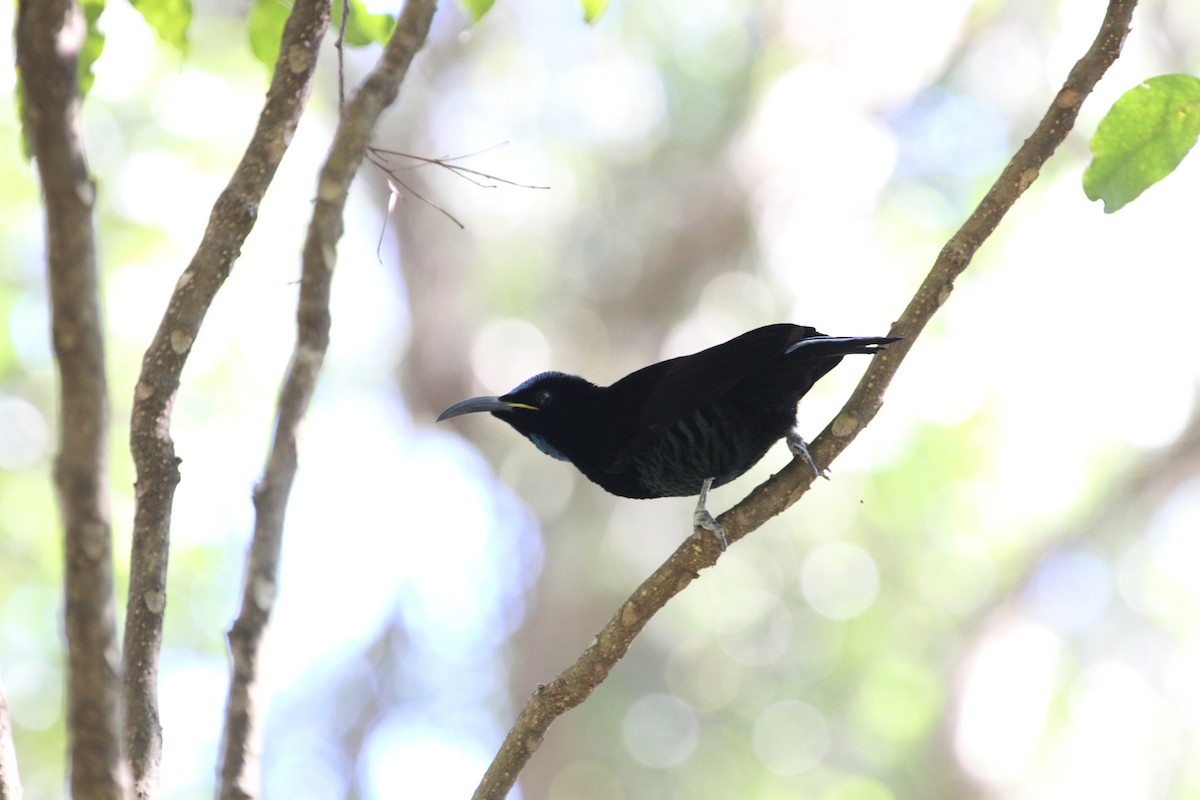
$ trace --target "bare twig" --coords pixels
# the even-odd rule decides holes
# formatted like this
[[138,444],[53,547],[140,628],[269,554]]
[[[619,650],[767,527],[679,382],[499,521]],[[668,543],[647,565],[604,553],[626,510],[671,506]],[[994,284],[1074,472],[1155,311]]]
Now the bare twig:
[[[1111,0],[1099,33],[1086,54],[1077,63],[1036,129],[1013,157],[973,213],[943,249],[922,285],[890,333],[906,338],[875,358],[847,404],[809,448],[818,465],[828,465],[857,435],[881,408],[883,392],[918,335],[950,293],[954,282],[1018,197],[1036,180],[1040,169],[1071,129],[1083,100],[1118,56],[1137,0]],[[686,541],[629,597],[575,663],[535,693],[522,710],[473,796],[478,800],[498,800],[506,796],[552,722],[563,713],[584,701],[615,665],[651,617],[721,555],[715,538],[700,531]],[[813,482],[813,471],[798,458],[719,518],[733,543],[797,501]]]
[[242,606],[229,635],[233,664],[222,751],[220,796],[226,800],[255,797],[256,745],[261,730],[256,680],[262,643],[275,596],[286,505],[297,467],[297,430],[307,411],[328,344],[330,323],[329,302],[337,245],[344,229],[343,216],[350,185],[363,158],[367,142],[383,111],[394,101],[414,55],[425,42],[436,6],[435,0],[408,0],[381,58],[341,116],[328,157],[319,176],[316,201],[303,252],[302,275],[297,315],[297,341],[279,397],[274,436],[263,477],[255,489],[256,525],[245,571]]
[[145,355],[134,398],[131,431],[131,448],[137,472],[136,499],[125,642],[125,736],[138,799],[156,796],[161,748],[157,695],[157,671],[165,606],[170,516],[175,488],[179,480],[178,461],[170,434],[171,410],[184,364],[212,300],[228,276],[245,239],[256,222],[259,205],[290,142],[308,97],[319,46],[330,20],[329,0],[297,0],[284,28],[280,51],[261,115],[243,158],[214,206],[203,238],[191,261],[178,280],[156,334]]
[[[414,169],[429,165],[438,166],[482,188],[498,188],[499,184],[522,188],[548,190],[549,186],[527,184],[504,178],[454,163],[492,150],[507,143],[501,143],[481,150],[456,156],[428,157],[375,147],[368,147],[368,156],[372,162],[388,175],[394,177],[399,169]],[[406,167],[390,167],[382,157],[388,155],[412,160],[419,163]]]
[[[399,187],[442,214],[461,229],[465,228],[464,224],[448,210],[423,195],[402,179],[398,173],[402,170],[414,169],[429,165],[439,166],[457,176],[481,188],[498,188],[500,184],[529,189],[549,189],[550,187],[522,183],[452,163],[493,149],[501,145],[494,146],[460,156],[426,157],[375,147],[367,147],[367,159],[378,169],[386,175],[390,194],[388,209],[389,217],[400,194]],[[409,159],[419,163],[403,167],[396,167],[388,164],[384,156],[395,156]],[[386,219],[380,233],[380,246],[386,229]]]
[[[399,186],[419,200],[445,216],[460,229],[465,229],[465,225],[448,210],[426,197],[411,186],[391,173],[387,173],[388,177],[387,182],[390,194],[388,205],[389,216],[394,209],[397,199],[402,197]],[[386,230],[386,217],[380,232],[380,245]],[[375,165],[380,166],[373,156],[368,155],[368,159]]]
[[7,707],[6,696],[2,682],[0,682],[0,800],[21,800],[22,794],[14,745],[11,722]]
[[334,46],[337,52],[338,76],[338,113],[340,117],[345,110],[345,86],[344,53],[345,36],[350,12],[350,5],[349,0],[341,0],[341,15],[338,33]]
[[118,674],[110,517],[107,498],[109,406],[106,379],[93,221],[95,189],[84,155],[80,115],[81,104],[76,75],[78,53],[87,29],[82,12],[73,0],[22,0],[19,5],[16,37],[18,66],[25,84],[26,129],[40,177],[46,214],[46,246],[54,349],[60,377],[59,451],[54,471],[64,528],[65,629],[68,652],[67,705],[71,792],[75,797],[120,798],[126,794],[127,774],[120,753],[120,682]]

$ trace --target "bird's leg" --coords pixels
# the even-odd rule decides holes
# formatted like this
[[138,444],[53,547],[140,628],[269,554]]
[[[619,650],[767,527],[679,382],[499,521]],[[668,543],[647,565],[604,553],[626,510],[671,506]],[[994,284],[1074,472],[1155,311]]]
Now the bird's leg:
[[728,543],[724,526],[719,523],[706,508],[707,494],[714,480],[710,476],[703,483],[694,513],[694,526],[707,530],[715,534],[719,542],[722,551],[726,551]]
[[807,444],[797,431],[792,431],[787,435],[786,440],[787,445],[791,453],[796,457],[803,458],[812,469],[815,475],[819,477],[829,478],[827,470],[823,471],[818,468],[808,449]]

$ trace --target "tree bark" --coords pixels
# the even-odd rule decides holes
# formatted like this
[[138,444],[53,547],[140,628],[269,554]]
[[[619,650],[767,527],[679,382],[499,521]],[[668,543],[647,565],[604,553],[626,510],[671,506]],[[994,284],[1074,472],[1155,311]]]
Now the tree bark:
[[172,407],[184,365],[210,305],[232,269],[243,244],[257,220],[258,208],[290,143],[308,99],[320,46],[330,20],[329,0],[297,0],[285,26],[278,59],[256,129],[231,180],[214,205],[205,234],[193,258],[179,278],[157,332],[144,357],[134,396],[131,429],[131,447],[137,472],[136,501],[125,636],[125,739],[133,770],[135,794],[139,799],[157,797],[162,746],[157,693],[157,676],[166,600],[170,521],[174,492],[180,478],[170,427]]
[[109,412],[93,221],[95,189],[84,154],[76,60],[87,29],[80,8],[70,0],[24,0],[19,4],[16,35],[18,67],[24,84],[25,129],[40,179],[45,210],[47,266],[51,306],[51,332],[60,381],[59,424],[60,447],[55,464],[55,479],[64,527],[65,632],[67,643],[67,703],[70,788],[75,797],[122,798],[129,782],[120,750],[120,699],[108,490],[108,450]]
[[219,795],[224,800],[244,800],[258,795],[258,757],[262,706],[258,690],[258,671],[263,642],[276,595],[286,505],[298,466],[297,433],[309,407],[329,341],[330,320],[329,303],[337,246],[343,232],[345,205],[353,179],[381,114],[394,101],[414,55],[425,42],[436,6],[435,0],[408,0],[381,58],[343,113],[318,181],[317,195],[304,249],[297,316],[297,340],[278,400],[275,430],[263,477],[253,492],[256,515],[255,529],[245,570],[241,608],[228,636],[233,662],[221,756]]

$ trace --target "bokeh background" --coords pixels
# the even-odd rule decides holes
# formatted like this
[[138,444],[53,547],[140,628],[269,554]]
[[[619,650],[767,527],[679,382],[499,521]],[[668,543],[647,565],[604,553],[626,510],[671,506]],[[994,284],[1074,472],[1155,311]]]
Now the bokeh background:
[[[498,393],[551,366],[607,383],[648,362],[697,350],[763,323],[794,320],[833,334],[883,335],[949,236],[1030,129],[1098,28],[1104,3],[1084,0],[617,1],[595,28],[563,0],[504,0],[476,27],[448,0],[376,144],[429,157],[475,153],[464,165],[541,189],[479,186],[427,165],[398,175],[465,226],[407,192],[389,217],[382,176],[364,165],[348,215],[335,284],[333,345],[305,433],[300,477],[289,509],[278,610],[270,633],[264,781],[268,798],[461,798],[469,795],[524,698],[573,660],[633,588],[690,532],[690,500],[616,500],[483,415],[434,426],[437,411],[468,394]],[[735,547],[655,619],[592,699],[554,724],[513,797],[612,800],[640,798],[1200,798],[1200,469],[1198,304],[1200,157],[1111,218],[1081,194],[1088,135],[1119,93],[1161,72],[1200,72],[1200,4],[1146,0],[1119,62],[1085,105],[1078,128],[983,250],[904,364],[877,419],[798,505]],[[183,475],[176,499],[161,689],[166,797],[210,797],[227,675],[225,645],[252,523],[251,490],[265,455],[278,383],[291,347],[299,249],[336,108],[336,70],[329,47],[313,102],[236,269],[209,314],[183,376],[173,424]],[[162,45],[123,0],[111,0],[101,22],[108,39],[84,113],[90,162],[99,183],[98,223],[114,410],[113,517],[123,592],[133,505],[127,414],[142,351],[254,124],[267,76],[249,53],[240,4],[201,2],[186,58]],[[27,797],[64,793],[60,541],[51,480],[55,406],[38,196],[11,111],[0,120],[0,659]],[[849,358],[802,404],[801,431],[813,437],[837,410],[866,364]],[[719,513],[789,459],[782,445],[754,471],[709,499]],[[370,49],[350,54],[351,77],[373,63]],[[0,105],[13,109],[14,75],[4,72]]]

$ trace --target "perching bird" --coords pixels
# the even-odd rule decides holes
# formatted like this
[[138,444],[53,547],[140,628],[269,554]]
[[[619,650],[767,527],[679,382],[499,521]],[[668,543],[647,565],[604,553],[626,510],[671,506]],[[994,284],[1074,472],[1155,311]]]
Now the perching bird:
[[541,372],[505,395],[477,397],[457,402],[442,412],[437,421],[468,413],[486,411],[514,427],[547,455],[570,462],[588,478],[613,494],[633,498],[700,495],[694,517],[695,524],[714,532],[725,549],[725,533],[705,507],[708,489],[738,478],[760,460],[774,443],[786,437],[793,453],[802,456],[817,470],[802,440],[794,431],[797,402],[847,354],[875,354],[897,337],[829,337],[803,325],[774,324],[752,330],[726,342],[691,355],[674,358],[639,369],[606,388],[594,385],[580,377],[557,372]]

